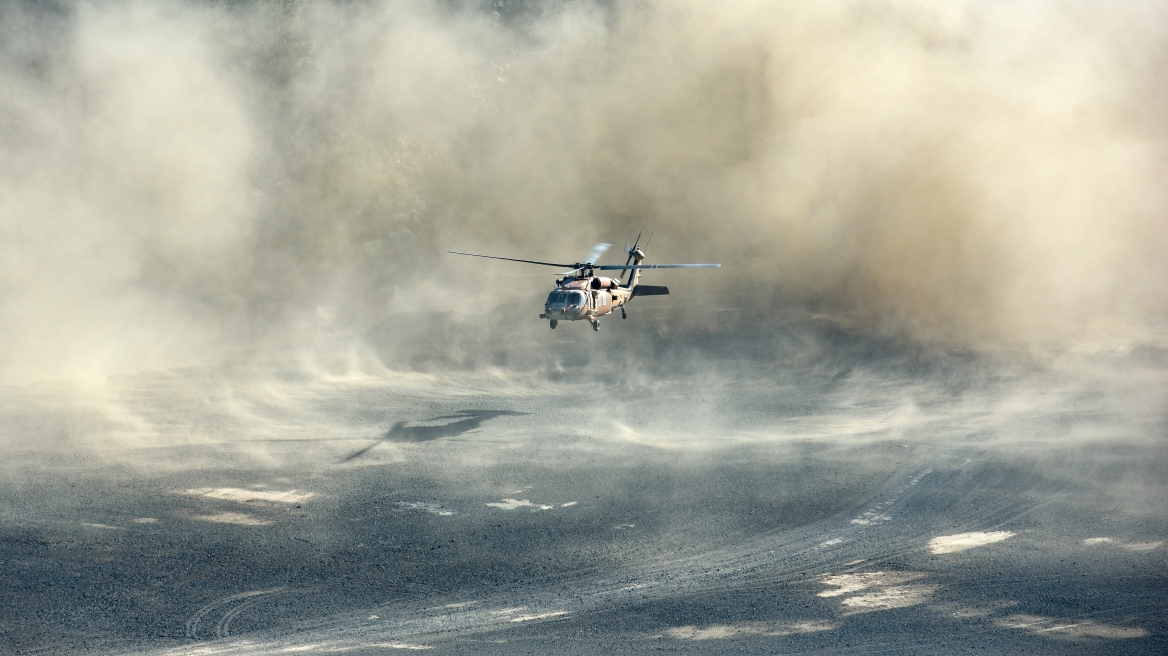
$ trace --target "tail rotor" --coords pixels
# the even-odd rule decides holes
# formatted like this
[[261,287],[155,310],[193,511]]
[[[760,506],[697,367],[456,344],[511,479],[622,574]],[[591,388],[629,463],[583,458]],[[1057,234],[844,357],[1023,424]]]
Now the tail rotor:
[[[626,242],[625,249],[628,255],[625,265],[626,267],[630,265],[638,254],[643,258],[645,253],[638,251],[637,247],[640,239],[643,233],[643,228],[639,233],[632,247],[629,247]],[[626,288],[630,285],[635,274],[635,270],[629,270],[628,274],[628,278],[625,282]]]

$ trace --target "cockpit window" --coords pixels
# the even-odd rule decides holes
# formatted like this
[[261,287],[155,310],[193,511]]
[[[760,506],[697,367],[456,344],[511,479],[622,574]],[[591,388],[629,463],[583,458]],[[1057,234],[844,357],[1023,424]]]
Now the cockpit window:
[[579,305],[582,304],[582,294],[575,292],[554,291],[549,294],[547,304]]

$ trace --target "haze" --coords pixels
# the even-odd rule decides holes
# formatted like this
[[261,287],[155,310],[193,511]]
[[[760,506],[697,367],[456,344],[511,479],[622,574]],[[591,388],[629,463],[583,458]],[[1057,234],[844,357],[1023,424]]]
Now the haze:
[[1166,183],[1165,4],[1154,1],[1110,6],[1089,2],[505,3],[498,11],[472,3],[101,3],[6,3],[3,20],[0,223],[3,227],[2,372],[9,383],[208,362],[277,338],[299,345],[321,332],[360,332],[402,308],[479,311],[508,302],[536,307],[547,283],[540,270],[451,260],[446,247],[549,260],[581,257],[594,242],[631,240],[642,227],[657,235],[650,252],[658,261],[722,261],[718,275],[685,278],[705,299],[732,296],[769,308],[811,307],[840,316],[867,331],[966,345],[1057,346],[1083,342],[1158,340],[1165,313]]
[[[377,653],[400,648],[507,653],[741,649],[790,653],[958,652],[975,646],[1003,653],[1165,653],[1168,460],[1168,3],[1155,0],[708,2],[677,0],[353,2],[346,1],[0,2],[0,644],[13,653]],[[557,270],[446,254],[446,249],[573,263],[598,242],[616,243],[601,263],[617,263],[642,229],[650,262],[721,262],[720,270],[648,271],[644,283],[670,286],[671,295],[637,299],[600,329],[537,319]]]

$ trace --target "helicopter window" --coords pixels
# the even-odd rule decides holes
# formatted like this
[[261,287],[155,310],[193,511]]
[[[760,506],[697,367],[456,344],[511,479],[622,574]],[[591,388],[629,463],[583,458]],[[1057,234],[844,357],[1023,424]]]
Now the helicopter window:
[[572,292],[554,291],[549,294],[546,304],[561,304],[570,306],[575,305],[582,305],[586,303],[579,292]]

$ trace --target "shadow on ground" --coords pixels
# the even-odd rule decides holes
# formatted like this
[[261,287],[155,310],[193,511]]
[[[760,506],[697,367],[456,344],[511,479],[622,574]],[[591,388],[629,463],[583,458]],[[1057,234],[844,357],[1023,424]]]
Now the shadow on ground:
[[362,456],[382,442],[411,443],[422,442],[457,436],[479,428],[483,422],[503,415],[525,415],[529,413],[513,411],[491,410],[464,410],[451,415],[434,418],[426,421],[456,420],[449,423],[437,425],[408,426],[406,421],[399,421],[388,431],[370,445],[344,458],[341,462],[349,462]]

